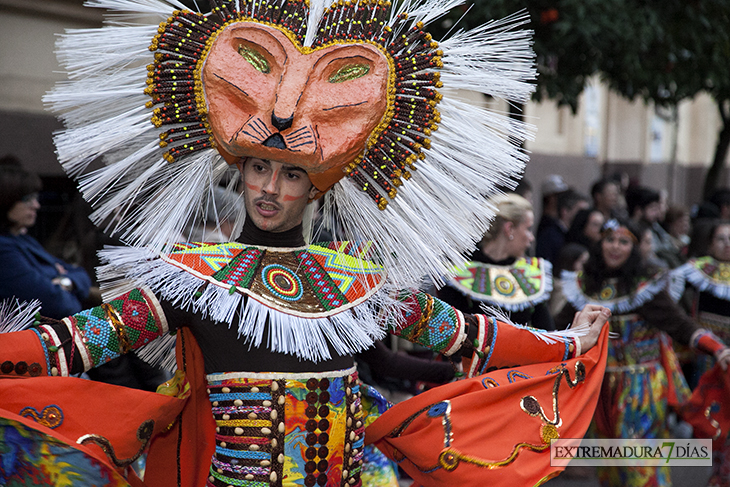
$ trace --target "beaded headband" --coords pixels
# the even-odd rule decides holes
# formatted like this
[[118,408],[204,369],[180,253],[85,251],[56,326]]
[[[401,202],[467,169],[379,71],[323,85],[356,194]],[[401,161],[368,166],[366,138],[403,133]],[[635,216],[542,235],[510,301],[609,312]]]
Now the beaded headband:
[[602,231],[602,238],[610,234],[614,234],[622,236],[629,238],[634,244],[638,244],[638,239],[627,227],[623,226],[615,219],[609,219],[604,225]]
[[[375,241],[375,249],[395,282],[409,286],[426,276],[440,283],[447,269],[463,260],[494,216],[488,201],[499,186],[513,186],[528,159],[520,144],[530,136],[530,126],[456,96],[462,89],[521,104],[529,99],[535,72],[529,32],[515,29],[530,20],[526,12],[435,42],[424,28],[459,4],[461,0],[427,0],[415,2],[302,0],[213,0],[211,13],[192,12],[176,0],[87,0],[86,6],[110,9],[112,16],[104,28],[69,31],[59,39],[57,54],[69,77],[43,98],[67,127],[54,138],[63,168],[79,181],[82,193],[95,209],[91,218],[130,245],[162,249],[167,241],[185,238],[184,229],[207,215],[213,189],[230,174],[228,165],[245,157],[257,157],[300,165],[323,195],[323,221],[337,230],[337,240]],[[286,92],[288,79],[306,81],[297,98]],[[293,110],[281,112],[276,106],[289,96]],[[240,230],[246,212],[241,211],[233,231]],[[298,77],[291,74],[296,61],[305,74]],[[92,162],[102,159],[104,166],[91,171]],[[259,111],[247,116],[251,104]],[[155,15],[159,23],[146,24]]]

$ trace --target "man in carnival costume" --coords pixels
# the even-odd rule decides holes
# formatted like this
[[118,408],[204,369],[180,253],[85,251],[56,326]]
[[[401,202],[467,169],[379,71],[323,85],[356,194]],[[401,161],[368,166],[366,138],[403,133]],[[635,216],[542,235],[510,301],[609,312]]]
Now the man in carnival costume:
[[[437,92],[437,88],[469,89],[523,102],[531,90],[524,81],[534,75],[528,35],[512,28],[526,20],[523,15],[455,35],[438,46],[422,28],[459,2],[404,3],[393,7],[388,2],[217,1],[209,14],[192,13],[173,0],[90,0],[89,5],[120,11],[105,28],[70,32],[60,40],[59,55],[71,78],[46,97],[67,126],[56,140],[61,161],[96,208],[93,218],[118,234],[130,246],[104,250],[100,277],[105,283],[105,304],[57,322],[43,319],[28,330],[5,334],[0,341],[3,484],[20,486],[29,477],[47,482],[147,486],[363,485],[363,449],[373,443],[423,485],[534,485],[558,473],[546,455],[553,437],[581,437],[588,426],[604,370],[607,310],[589,306],[575,317],[576,331],[551,333],[522,328],[482,315],[466,315],[417,289],[424,276],[440,284],[447,269],[461,261],[493,214],[485,203],[495,187],[521,172],[525,156],[514,143],[528,136],[524,126]],[[352,355],[370,346],[388,330],[445,355],[461,354],[467,377],[389,408],[357,380]],[[212,244],[193,242],[171,244],[192,219],[204,218],[212,190],[227,173],[228,164],[235,164],[243,176],[245,208],[235,224],[236,243]],[[151,361],[170,363],[167,351],[174,340],[177,375],[154,394],[67,377],[134,349]],[[335,243],[307,245],[312,199],[323,195],[324,219],[340,230]],[[144,482],[129,467],[145,451],[148,459]],[[160,26],[135,23],[143,16],[159,15]],[[104,166],[89,172],[89,165],[100,156]]]

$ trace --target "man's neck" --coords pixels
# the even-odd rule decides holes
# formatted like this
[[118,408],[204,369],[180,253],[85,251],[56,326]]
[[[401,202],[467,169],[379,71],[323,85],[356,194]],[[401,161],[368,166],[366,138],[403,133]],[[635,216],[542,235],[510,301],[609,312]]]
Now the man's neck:
[[258,228],[250,218],[246,218],[241,234],[238,239],[238,241],[245,244],[270,247],[302,247],[306,245],[303,235],[303,227],[301,223],[291,229],[281,232],[269,232]]

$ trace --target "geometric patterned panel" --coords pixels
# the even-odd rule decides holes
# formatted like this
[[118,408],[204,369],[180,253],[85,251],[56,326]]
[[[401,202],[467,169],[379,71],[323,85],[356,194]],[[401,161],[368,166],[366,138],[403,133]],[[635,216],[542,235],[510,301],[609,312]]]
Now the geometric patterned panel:
[[238,243],[213,244],[196,242],[175,244],[168,253],[161,256],[163,260],[210,283],[230,291],[248,295],[279,310],[297,315],[314,317],[359,304],[368,298],[384,284],[385,273],[381,266],[359,257],[368,254],[370,244],[357,245],[346,242],[334,242],[291,250],[248,246]]

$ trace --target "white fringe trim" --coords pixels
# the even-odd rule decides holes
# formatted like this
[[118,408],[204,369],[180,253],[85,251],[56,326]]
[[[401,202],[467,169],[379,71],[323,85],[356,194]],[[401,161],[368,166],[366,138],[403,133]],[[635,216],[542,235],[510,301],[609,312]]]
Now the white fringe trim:
[[564,342],[566,338],[578,338],[587,335],[590,327],[590,324],[581,324],[574,327],[569,325],[568,328],[563,330],[549,331],[528,326],[514,323],[506,313],[500,308],[484,305],[481,306],[487,315],[495,317],[499,321],[503,322],[513,327],[529,331],[534,336],[538,339],[548,344]]
[[[228,290],[211,284],[205,287],[200,297],[196,299],[195,294],[207,281],[160,259],[148,250],[120,247],[109,247],[100,252],[100,256],[107,264],[98,268],[98,277],[101,282],[110,283],[115,293],[143,285],[149,287],[155,294],[181,309],[190,311],[217,322],[237,327],[239,337],[245,344],[258,347],[263,345],[274,352],[294,355],[300,358],[317,362],[331,358],[329,346],[339,355],[350,355],[371,347],[375,340],[385,337],[384,322],[401,321],[403,305],[391,297],[392,290],[381,289],[363,303],[353,306],[346,306],[331,316],[310,318],[297,316],[275,309],[251,296],[244,300],[240,293],[230,294]],[[163,355],[156,347],[144,355]],[[263,343],[263,336],[268,327],[268,343]],[[384,316],[378,317],[378,310],[386,310]]]
[[730,283],[726,282],[719,282],[713,280],[690,262],[689,261],[671,272],[673,278],[672,283],[675,283],[674,278],[681,280],[682,286],[681,291],[678,283],[674,285],[673,296],[678,294],[680,298],[684,288],[684,281],[688,282],[701,292],[708,292],[718,298],[724,300],[730,301]]
[[580,310],[588,304],[596,304],[607,308],[613,313],[625,314],[630,312],[650,301],[660,292],[668,287],[667,274],[652,278],[650,282],[637,292],[608,301],[596,300],[585,295],[578,285],[577,272],[564,270],[561,275],[561,280],[563,293],[567,300],[575,309]]
[[16,298],[9,298],[0,301],[0,333],[5,333],[21,331],[28,329],[34,324],[36,314],[41,310],[41,303],[37,300],[33,300],[29,302],[24,301],[20,301]]

